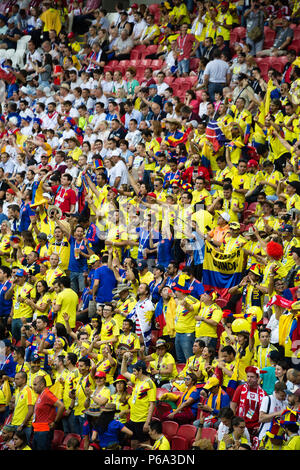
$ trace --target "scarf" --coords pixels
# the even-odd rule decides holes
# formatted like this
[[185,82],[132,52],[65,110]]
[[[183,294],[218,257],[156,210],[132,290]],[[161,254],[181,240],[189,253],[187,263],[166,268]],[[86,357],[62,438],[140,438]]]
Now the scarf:
[[215,399],[214,407],[212,404],[214,395],[211,392],[210,394],[207,401],[207,405],[211,408],[216,408],[214,409],[220,410],[221,406],[221,403],[222,389],[220,386],[219,388],[216,400]]
[[[248,384],[244,384],[241,389],[240,400],[238,411],[237,415],[241,417],[245,417],[247,411],[246,408],[246,404],[248,392],[249,392],[255,395],[258,395],[258,402],[253,402],[255,403],[254,407],[256,408],[257,406],[260,407],[263,397],[264,399],[265,394],[264,390],[259,386],[257,388],[256,392],[252,392],[249,387]],[[248,402],[253,401],[255,400],[249,400],[250,401]]]

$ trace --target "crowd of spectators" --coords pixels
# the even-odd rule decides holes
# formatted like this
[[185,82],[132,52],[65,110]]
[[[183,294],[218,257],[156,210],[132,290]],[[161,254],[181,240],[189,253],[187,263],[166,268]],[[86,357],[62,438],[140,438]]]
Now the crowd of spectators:
[[[128,450],[300,450],[299,418],[300,402],[299,331],[300,293],[300,59],[300,2],[283,0],[265,1],[172,0],[158,4],[117,4],[114,13],[108,13],[98,0],[2,0],[0,4],[0,403],[0,450]],[[243,259],[242,271],[232,274],[235,284],[220,273],[214,286],[207,282],[207,260],[213,251],[220,259]]]

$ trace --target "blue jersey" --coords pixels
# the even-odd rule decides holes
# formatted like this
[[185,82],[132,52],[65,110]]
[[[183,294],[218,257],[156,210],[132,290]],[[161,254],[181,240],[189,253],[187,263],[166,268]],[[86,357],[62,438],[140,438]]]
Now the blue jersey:
[[8,300],[4,299],[5,295],[10,288],[11,286],[11,282],[9,281],[4,282],[6,283],[0,284],[0,317],[6,317],[10,314],[12,306],[12,299]]
[[86,247],[85,243],[83,240],[81,243],[77,242],[75,238],[72,235],[69,240],[70,246],[70,257],[68,269],[73,272],[80,272],[82,273],[88,271],[87,260],[87,258],[86,258],[80,254],[78,259],[75,258],[75,249],[79,249],[88,256],[88,251]]
[[104,265],[96,269],[94,277],[94,280],[99,280],[99,282],[96,297],[96,301],[100,303],[110,302],[113,297],[112,290],[116,287],[117,283],[113,271]]

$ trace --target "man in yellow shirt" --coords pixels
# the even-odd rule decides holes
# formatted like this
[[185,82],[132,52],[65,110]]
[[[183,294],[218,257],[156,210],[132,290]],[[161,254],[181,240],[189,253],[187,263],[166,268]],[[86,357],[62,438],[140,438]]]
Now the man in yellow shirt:
[[29,298],[29,294],[33,287],[32,285],[27,282],[27,272],[23,269],[18,269],[15,274],[12,284],[10,288],[5,295],[5,299],[8,300],[13,297],[13,304],[12,311],[9,316],[12,320],[11,326],[11,330],[13,338],[18,342],[20,340],[21,336],[22,318],[24,318],[28,321],[32,318],[33,312],[31,306],[26,303],[26,299]]
[[54,235],[55,241],[50,244],[48,254],[50,257],[52,253],[58,254],[59,258],[59,267],[62,271],[66,271],[68,269],[70,257],[70,244],[64,234],[62,229],[57,225],[54,231]]
[[195,333],[197,338],[203,340],[207,346],[211,346],[215,348],[217,344],[217,328],[222,318],[222,311],[219,306],[215,303],[216,293],[212,290],[210,290],[201,295],[200,302],[201,300],[199,312],[195,317],[196,323],[195,329]]
[[36,395],[33,391],[27,384],[27,374],[23,371],[19,371],[15,376],[16,391],[15,392],[15,405],[11,423],[15,428],[15,430],[23,430],[25,433],[28,441],[28,443],[31,435],[31,425],[34,408],[34,406],[36,399]]
[[148,376],[147,367],[145,362],[140,360],[132,366],[133,373],[131,375],[127,369],[127,364],[130,359],[131,361],[131,353],[126,352],[122,357],[121,374],[133,383],[134,387],[130,400],[130,420],[127,424],[127,426],[133,433],[131,446],[135,449],[139,442],[145,442],[149,441],[148,430],[149,432],[149,425],[151,421],[155,406],[156,398],[156,387],[153,381]]
[[232,196],[238,200],[243,204],[245,203],[245,194],[249,191],[250,187],[250,177],[247,173],[247,162],[244,160],[240,160],[236,168],[231,161],[230,151],[228,147],[226,149],[226,160],[229,167],[231,171],[228,177],[230,177],[232,181],[232,185],[234,190]]
[[43,25],[43,32],[48,32],[51,30],[55,30],[57,35],[60,33],[62,27],[61,22],[60,15],[58,10],[52,7],[52,3],[51,0],[45,0],[47,1],[42,4],[46,7],[46,9],[40,16],[40,20],[42,21]]
[[230,32],[232,28],[233,20],[233,19],[229,11],[229,2],[225,1],[222,1],[220,5],[220,9],[217,16],[215,22],[216,27],[217,25],[217,34],[222,36],[226,44],[229,45],[230,36]]
[[60,323],[66,326],[64,315],[67,312],[69,316],[69,324],[71,328],[75,328],[76,322],[76,314],[79,301],[78,295],[70,287],[70,279],[67,277],[61,277],[54,282],[53,286],[57,296],[53,301],[52,310],[55,315],[55,323]]
[[189,15],[186,4],[180,0],[173,0],[173,4],[174,6],[170,13],[169,12],[169,16],[171,23],[178,26],[184,23],[190,24],[190,20]]

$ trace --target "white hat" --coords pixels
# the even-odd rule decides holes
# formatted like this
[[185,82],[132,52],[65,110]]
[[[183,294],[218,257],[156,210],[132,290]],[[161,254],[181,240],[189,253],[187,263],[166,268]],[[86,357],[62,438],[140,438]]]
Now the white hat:
[[227,222],[231,221],[230,220],[230,216],[227,212],[224,212],[220,213],[220,216]]

